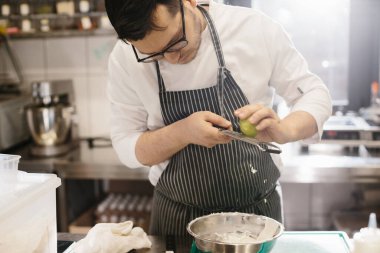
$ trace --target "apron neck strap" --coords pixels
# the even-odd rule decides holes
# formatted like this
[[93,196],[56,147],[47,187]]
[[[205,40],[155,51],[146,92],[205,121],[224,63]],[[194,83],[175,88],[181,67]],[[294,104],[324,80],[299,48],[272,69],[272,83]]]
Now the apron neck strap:
[[198,9],[201,11],[207,22],[210,32],[214,47],[217,57],[219,65],[221,68],[225,68],[225,66],[224,57],[222,52],[222,48],[216,28],[212,19],[208,12],[201,6],[197,5]]
[[166,90],[165,86],[164,81],[160,72],[160,69],[158,61],[155,61],[156,70],[158,81],[159,87],[159,91],[160,93],[165,92],[166,92]]
[[[219,64],[217,80],[218,88],[217,90],[218,100],[221,112],[221,116],[224,117],[224,107],[223,103],[224,91],[224,83],[225,73],[227,70],[225,66],[224,58],[221,45],[218,34],[212,19],[207,11],[203,7],[198,5],[197,6],[204,16],[207,22],[209,28],[217,58]],[[157,74],[159,86],[159,92],[161,93],[166,91],[164,81],[161,74],[158,61],[155,62]]]

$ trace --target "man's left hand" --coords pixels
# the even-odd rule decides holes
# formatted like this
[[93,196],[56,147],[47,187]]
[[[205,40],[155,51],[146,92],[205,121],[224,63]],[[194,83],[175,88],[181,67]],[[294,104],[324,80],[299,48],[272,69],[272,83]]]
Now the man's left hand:
[[245,106],[235,111],[234,114],[241,119],[247,119],[251,123],[255,125],[258,132],[255,138],[261,141],[270,142],[275,142],[281,144],[286,143],[294,139],[291,127],[287,124],[283,123],[277,114],[270,108],[264,106],[260,104],[254,104]]

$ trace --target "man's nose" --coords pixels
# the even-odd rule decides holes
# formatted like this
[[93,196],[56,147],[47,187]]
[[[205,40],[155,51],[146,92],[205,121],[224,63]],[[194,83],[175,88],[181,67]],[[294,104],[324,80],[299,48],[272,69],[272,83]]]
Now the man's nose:
[[178,63],[179,60],[181,55],[179,51],[175,52],[166,52],[164,55],[164,57],[169,63],[174,64]]

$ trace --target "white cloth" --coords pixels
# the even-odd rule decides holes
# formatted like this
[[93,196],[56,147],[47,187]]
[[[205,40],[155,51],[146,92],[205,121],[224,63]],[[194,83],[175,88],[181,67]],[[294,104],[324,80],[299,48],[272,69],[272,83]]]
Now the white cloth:
[[[260,103],[268,107],[272,107],[275,92],[284,99],[293,111],[305,111],[311,114],[318,124],[318,133],[306,141],[315,142],[319,140],[322,133],[324,123],[331,114],[331,101],[329,93],[321,79],[309,72],[306,61],[294,47],[291,41],[280,25],[262,13],[252,9],[234,6],[230,6],[210,1],[209,12],[213,19],[220,38],[226,65],[231,72],[234,78],[252,104]],[[161,115],[156,72],[154,64],[137,63],[131,46],[119,41],[115,46],[110,56],[109,68],[108,96],[111,103],[111,138],[115,149],[121,161],[130,168],[137,168],[144,167],[137,159],[135,153],[136,141],[143,132],[160,128],[164,126],[163,119]],[[171,64],[164,61],[159,63],[167,91],[199,89],[209,87],[217,84],[217,72],[218,64],[208,27],[201,34],[202,42],[197,56],[190,63],[183,65]],[[169,162],[166,161],[151,167],[149,178],[154,186]],[[278,155],[272,156],[276,164],[281,167],[280,159]]]
[[139,227],[132,228],[134,222],[128,221],[121,223],[100,223],[91,228],[86,237],[82,239],[75,244],[73,252],[78,253],[123,253],[128,252],[133,249],[149,248],[151,247],[151,243],[143,229]]

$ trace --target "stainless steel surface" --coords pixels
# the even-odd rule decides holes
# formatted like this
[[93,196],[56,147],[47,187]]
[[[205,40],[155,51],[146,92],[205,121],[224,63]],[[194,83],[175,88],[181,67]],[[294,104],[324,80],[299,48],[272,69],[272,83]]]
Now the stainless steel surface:
[[317,144],[310,146],[307,152],[303,152],[299,143],[290,143],[283,146],[283,153],[282,158],[283,166],[280,168],[281,172],[280,182],[293,183],[380,183],[380,151],[369,151],[363,146],[353,151],[347,149],[340,145],[324,144]]
[[[252,214],[238,213],[216,213],[200,217],[195,219],[188,224],[187,230],[194,238],[197,248],[204,251],[223,253],[241,253],[245,252],[253,253],[260,252],[264,244],[268,245],[267,247],[272,248],[274,245],[274,241],[283,234],[284,229],[283,225],[275,220],[268,217]],[[251,237],[253,242],[247,242],[229,241],[231,236],[240,238],[241,235]],[[225,238],[222,236],[224,235],[228,236]]]
[[[152,242],[152,247],[149,249],[140,249],[131,251],[131,252],[138,253],[165,253],[166,251],[166,242],[165,237],[161,236],[152,236],[148,235],[149,240]],[[182,237],[176,237],[174,238],[175,242],[175,253],[189,253],[190,251],[192,241],[188,238]],[[63,241],[79,241],[79,240],[84,238],[85,235],[81,234],[59,233],[58,234],[57,239]]]
[[26,94],[16,95],[0,95],[0,151],[11,148],[12,147],[27,140],[30,137],[25,116],[23,109],[26,104],[30,102],[30,95]]
[[72,116],[73,108],[70,106],[56,105],[54,106],[46,106],[42,107],[38,106],[30,106],[25,109],[27,118],[28,125],[33,138],[36,144],[43,146],[51,146],[55,145],[62,144],[67,141],[69,132],[71,127],[72,120]]
[[10,62],[11,63],[16,75],[17,80],[11,79],[13,80],[7,80],[8,79],[8,75],[6,75],[6,80],[1,80],[0,81],[0,85],[3,84],[11,84],[20,85],[22,84],[24,79],[18,59],[14,53],[14,51],[9,39],[9,37],[0,33],[0,46],[3,45],[5,46],[5,50],[9,56]]
[[[97,29],[93,30],[63,30],[44,32],[39,32],[37,31],[33,33],[21,33],[23,32],[11,34],[9,36],[13,39],[26,39],[47,38],[54,38],[71,37],[69,38],[76,37],[82,37],[103,36],[112,36],[114,37],[116,35],[114,30],[112,29]],[[115,41],[116,43],[116,38]]]
[[35,100],[35,103],[41,103],[45,105],[55,104],[59,102],[72,105],[75,101],[74,91],[73,84],[72,80],[47,80],[45,81],[38,81],[32,83],[32,95]]
[[122,164],[112,147],[96,148],[90,148],[86,140],[79,141],[79,147],[65,154],[58,156],[45,158],[32,156],[30,153],[30,147],[32,143],[9,151],[10,154],[17,154],[21,155],[21,159],[19,165],[20,170],[31,172],[57,173],[62,179],[100,179],[131,180],[148,180],[149,168],[131,169]]
[[31,155],[30,150],[33,143],[10,150],[8,154],[18,154],[22,156],[19,165],[19,169],[27,172],[40,173],[55,173],[61,178],[62,184],[58,189],[58,198],[57,196],[59,216],[58,223],[61,231],[68,231],[69,223],[69,218],[68,214],[66,188],[67,180],[77,179],[100,180],[148,180],[149,168],[131,169],[121,163],[112,147],[92,148],[88,145],[87,141],[81,141],[79,147],[65,154],[59,156],[42,158]]
[[[283,153],[280,155],[283,159],[283,166],[280,168],[281,172],[280,182],[289,183],[368,183],[380,184],[380,152],[370,152],[362,146],[357,152],[352,153],[343,148],[339,145],[322,145],[324,144],[313,145],[308,152],[302,152],[299,143],[286,144],[282,146]],[[59,223],[62,231],[68,231],[68,218],[66,212],[66,200],[65,181],[70,179],[105,180],[148,180],[149,167],[134,169],[129,168],[122,164],[116,154],[112,147],[96,148],[90,148],[86,141],[81,141],[79,148],[74,149],[66,154],[55,157],[44,158],[31,156],[30,151],[30,144],[9,150],[8,154],[17,154],[22,156],[19,165],[20,169],[28,172],[49,173],[56,173],[62,180],[62,185],[58,189],[58,197],[60,212]]]
[[76,148],[79,144],[78,141],[73,140],[75,141],[66,142],[68,143],[47,146],[33,145],[30,150],[30,152],[33,156],[40,157],[49,157],[61,155],[67,153],[72,150]]
[[244,134],[229,130],[224,129],[220,129],[220,131],[224,134],[229,136],[235,139],[235,140],[239,140],[253,145],[257,146],[261,151],[266,152],[272,153],[279,154],[282,152],[281,148],[271,143],[266,142],[262,142],[250,137],[245,136]]
[[362,117],[356,116],[333,116],[325,123],[323,131],[322,139],[321,143],[326,144],[337,144],[345,146],[356,147],[363,145],[370,148],[380,147],[380,128],[379,124],[367,120]]
[[[309,231],[293,232],[285,231],[283,235],[279,237],[277,242],[273,249],[272,253],[309,253],[313,252],[324,253],[342,253],[349,252],[349,239],[345,233],[338,231]],[[167,239],[162,236],[152,236],[148,235],[149,240],[153,243],[151,249],[142,249],[131,251],[138,253],[161,253],[166,252]],[[175,253],[187,253],[191,252],[191,241],[186,237],[174,237],[174,243]],[[77,241],[83,238],[86,235],[80,234],[58,233],[58,241]],[[212,252],[216,253],[220,252]]]
[[38,81],[32,83],[32,92],[33,102],[25,108],[27,116],[28,125],[34,141],[36,145],[31,146],[31,154],[38,156],[54,156],[61,155],[68,152],[77,146],[78,135],[77,130],[77,125],[75,120],[75,101],[73,83],[71,80],[52,80],[48,81]]

